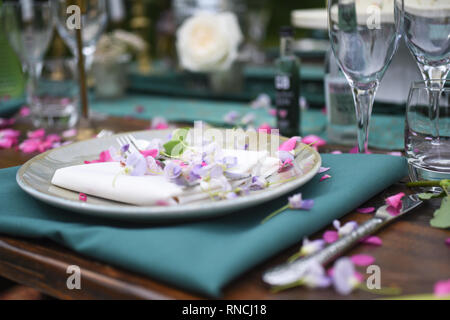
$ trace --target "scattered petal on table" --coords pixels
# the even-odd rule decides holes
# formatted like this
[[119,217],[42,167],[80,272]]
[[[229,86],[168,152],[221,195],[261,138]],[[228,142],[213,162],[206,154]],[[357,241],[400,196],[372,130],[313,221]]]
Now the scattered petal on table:
[[320,147],[326,145],[326,141],[323,139],[315,135],[310,135],[303,137],[301,141],[302,142],[306,144],[310,145],[317,150]]
[[375,259],[373,256],[362,254],[358,254],[350,257],[351,260],[355,265],[360,266],[368,266],[374,263]]
[[29,137],[27,138],[36,139],[43,138],[45,135],[45,129],[41,128],[40,129],[36,129],[38,130],[28,132],[27,136]]
[[396,151],[394,152],[390,152],[386,154],[390,155],[395,156],[400,156],[401,158],[402,154],[403,153]]
[[434,294],[437,296],[443,296],[450,295],[450,279],[446,279],[448,280],[442,280],[437,282],[434,286]]
[[69,129],[63,132],[62,133],[62,137],[67,138],[73,137],[77,135],[77,133],[78,133],[76,129]]
[[85,202],[87,201],[87,195],[83,193],[79,193],[79,200]]
[[319,181],[320,181],[320,182],[331,178],[331,176],[327,174],[326,174],[322,176]]
[[373,213],[375,211],[375,207],[366,207],[364,208],[357,208],[356,211],[360,213],[366,213],[364,214]]
[[319,171],[317,172],[320,173],[324,173],[330,170],[330,168],[328,167],[320,167]]
[[323,235],[323,239],[324,239],[326,243],[331,243],[335,242],[339,239],[339,235],[337,231],[327,230],[329,231],[325,231]]
[[334,150],[336,151],[332,151],[331,154],[342,154],[342,151],[338,150]]
[[445,240],[446,245],[450,246],[450,237]]
[[376,246],[381,246],[382,244],[382,239],[377,236],[369,236],[360,240],[362,241],[361,242],[365,244],[368,244]]

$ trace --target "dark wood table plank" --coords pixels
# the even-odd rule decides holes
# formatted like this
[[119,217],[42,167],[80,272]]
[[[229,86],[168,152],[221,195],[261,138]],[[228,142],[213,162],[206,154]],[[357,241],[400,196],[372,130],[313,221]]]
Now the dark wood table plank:
[[[205,298],[200,295],[182,290],[138,274],[132,273],[86,257],[46,240],[36,239],[26,239],[0,235],[0,276],[37,289],[56,298],[67,299],[191,299]],[[402,288],[402,294],[432,293],[435,281],[450,278],[450,249],[445,244],[445,239],[450,236],[450,231],[434,229],[429,226],[429,221],[438,205],[437,201],[424,205],[378,233],[383,240],[383,247],[378,247],[362,244],[349,251],[347,255],[362,253],[373,255],[381,269],[381,282],[383,287],[392,286]],[[315,290],[297,288],[275,294],[261,281],[262,271],[283,262],[299,248],[299,244],[288,249],[236,279],[225,288],[223,298],[228,299],[365,299],[381,297],[372,293],[359,290],[348,296],[341,296],[335,293],[333,289]],[[110,117],[110,118],[92,123],[95,130],[106,129],[118,132],[140,130],[148,127],[148,121]],[[16,150],[0,150],[0,168],[20,165],[33,156],[24,154]],[[82,290],[70,290],[66,288],[67,270],[68,265],[79,265],[82,271]],[[380,206],[386,196],[402,191],[408,191],[404,185],[405,179],[368,201],[367,206]],[[369,219],[371,215],[351,212],[342,221],[355,220],[359,222]],[[348,148],[336,146],[328,146],[323,152],[339,149],[349,150]],[[16,126],[24,131],[28,128],[28,124],[19,122]],[[315,238],[322,236],[323,230],[310,237]],[[364,273],[363,267],[358,270]]]

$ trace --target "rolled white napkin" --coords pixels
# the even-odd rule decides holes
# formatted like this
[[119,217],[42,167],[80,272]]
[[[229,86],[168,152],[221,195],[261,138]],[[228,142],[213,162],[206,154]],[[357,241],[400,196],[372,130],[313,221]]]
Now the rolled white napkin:
[[[208,193],[202,191],[200,187],[188,188],[186,189],[168,181],[163,175],[132,176],[123,174],[123,169],[118,162],[106,162],[102,163],[96,163],[79,165],[67,167],[56,170],[51,182],[55,185],[66,189],[91,195],[98,197],[130,204],[141,206],[150,206],[165,201],[169,203],[174,203],[174,198],[180,203],[187,203],[204,199],[209,197]],[[232,168],[234,173],[250,173],[256,166],[260,162],[261,167],[260,171],[262,176],[270,175],[278,169],[278,159],[273,157],[268,157],[266,152],[260,152],[237,150],[223,150],[226,155],[236,156],[238,161],[236,167]]]

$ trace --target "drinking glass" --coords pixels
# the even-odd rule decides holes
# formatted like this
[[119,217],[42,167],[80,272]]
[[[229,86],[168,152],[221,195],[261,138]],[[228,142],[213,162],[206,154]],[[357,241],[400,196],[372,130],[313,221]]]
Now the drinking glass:
[[[423,0],[419,2],[416,0],[397,0],[397,5],[401,11],[403,22],[403,31],[406,43],[409,49],[416,60],[424,80],[431,81],[430,84],[439,88],[443,85],[450,70],[450,0]],[[439,99],[439,90],[434,90],[429,92],[430,96],[430,119],[435,122],[433,137],[438,140],[439,135],[437,123],[438,113],[440,109],[438,105]]]
[[1,20],[1,24],[11,46],[21,60],[23,70],[28,74],[27,89],[26,88],[27,103],[31,105],[33,100],[32,96],[37,79],[41,71],[43,57],[52,37],[53,29],[53,18],[50,1],[36,1],[30,0],[25,2],[4,2],[0,10]]
[[328,0],[328,27],[332,50],[341,69],[352,88],[356,113],[358,132],[358,148],[361,153],[367,150],[369,124],[375,95],[381,80],[397,49],[400,36],[399,28],[400,24],[400,15],[394,4],[394,0],[363,1],[355,0]]
[[[407,155],[409,166],[410,176],[413,181],[422,180],[433,180],[450,179],[450,87],[449,83],[445,84],[443,80],[437,79],[432,79],[419,82],[414,82],[411,87],[407,105],[405,137],[405,150]],[[430,92],[436,95],[438,99],[438,117],[435,121],[429,117],[429,110],[435,106],[430,103],[429,94]],[[439,135],[438,139],[434,138],[436,124],[437,123]],[[434,84],[441,82],[439,87]]]
[[43,127],[58,131],[64,130],[75,126],[79,117],[79,91],[76,58],[52,58],[43,61],[41,74],[36,83],[35,90],[31,107],[32,122],[37,127]]
[[[106,27],[107,21],[107,14],[105,0],[82,0],[78,1],[84,5],[81,12],[82,38],[82,51],[85,58],[85,66],[86,70],[90,70],[92,64],[97,42]],[[60,35],[66,43],[75,57],[79,54],[77,52],[76,33],[75,29],[71,29],[69,24],[67,22],[70,15],[68,12],[68,7],[79,2],[70,0],[54,0],[54,6],[56,22],[56,27]]]

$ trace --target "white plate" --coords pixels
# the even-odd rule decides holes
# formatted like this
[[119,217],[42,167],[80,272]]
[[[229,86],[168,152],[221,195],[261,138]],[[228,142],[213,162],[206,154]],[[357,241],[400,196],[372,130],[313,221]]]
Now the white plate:
[[[55,171],[60,168],[80,164],[85,160],[91,160],[97,158],[99,153],[112,145],[118,146],[116,139],[118,135],[79,142],[48,151],[33,158],[24,164],[19,170],[16,178],[20,187],[30,195],[51,205],[65,209],[93,216],[133,221],[162,222],[177,221],[216,217],[272,200],[298,188],[306,183],[315,176],[321,165],[320,155],[313,148],[305,147],[295,161],[300,161],[308,157],[312,157],[314,165],[308,171],[301,175],[297,175],[290,181],[272,186],[266,189],[236,199],[215,201],[209,200],[184,205],[170,206],[150,206],[142,207],[130,205],[90,196],[86,202],[79,201],[79,194],[75,192],[52,185],[51,180]],[[141,131],[132,133],[136,138],[149,140],[153,138],[166,139],[171,131],[163,130],[156,131]],[[301,148],[305,145],[299,145],[297,149]]]

